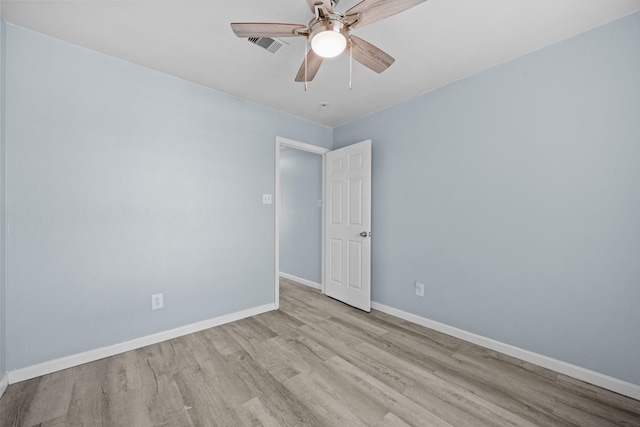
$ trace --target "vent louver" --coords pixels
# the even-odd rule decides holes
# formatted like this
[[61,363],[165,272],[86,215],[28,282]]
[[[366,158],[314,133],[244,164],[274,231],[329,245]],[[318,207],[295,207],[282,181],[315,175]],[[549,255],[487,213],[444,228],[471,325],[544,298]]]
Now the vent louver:
[[250,37],[248,39],[250,43],[257,45],[263,48],[273,54],[286,44],[282,41],[278,40],[268,37]]

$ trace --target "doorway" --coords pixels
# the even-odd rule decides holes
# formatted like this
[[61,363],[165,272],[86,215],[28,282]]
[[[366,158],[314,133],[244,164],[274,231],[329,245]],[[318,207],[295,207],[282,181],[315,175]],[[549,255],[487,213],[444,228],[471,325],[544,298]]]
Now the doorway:
[[[306,200],[306,209],[313,208],[320,212],[319,219],[319,235],[317,241],[320,257],[315,259],[320,263],[316,266],[319,273],[319,279],[305,281],[303,277],[296,275],[283,275],[283,277],[292,279],[314,287],[323,286],[324,282],[324,238],[324,225],[325,221],[324,198],[325,193],[324,184],[325,155],[331,150],[324,148],[276,136],[276,157],[275,210],[275,305],[279,309],[280,291],[279,283],[281,272],[281,243],[288,245],[292,242],[285,240],[291,236],[281,236],[282,230],[281,221],[282,217],[291,217],[292,212],[282,212],[281,200],[283,195],[282,188],[282,176],[283,172],[281,163],[282,159],[293,160],[297,157],[301,159],[318,156],[321,164],[318,173],[318,178],[321,187],[320,198]],[[304,228],[304,220],[296,226]],[[287,152],[282,150],[297,150],[293,152]],[[291,196],[296,197],[295,190]],[[293,230],[285,230],[290,234]],[[296,202],[292,200],[288,202]]]

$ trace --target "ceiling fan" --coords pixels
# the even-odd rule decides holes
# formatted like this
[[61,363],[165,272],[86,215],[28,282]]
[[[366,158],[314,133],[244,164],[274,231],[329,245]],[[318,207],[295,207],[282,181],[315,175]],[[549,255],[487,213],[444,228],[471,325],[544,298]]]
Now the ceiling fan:
[[268,37],[304,37],[310,42],[311,47],[295,78],[295,82],[305,82],[313,80],[324,59],[337,56],[349,48],[352,58],[379,74],[386,69],[396,60],[380,49],[362,39],[350,34],[350,31],[392,16],[426,1],[427,0],[363,0],[343,14],[335,12],[334,8],[339,0],[307,0],[314,16],[307,25],[298,24],[245,22],[230,24],[233,31],[239,38]]

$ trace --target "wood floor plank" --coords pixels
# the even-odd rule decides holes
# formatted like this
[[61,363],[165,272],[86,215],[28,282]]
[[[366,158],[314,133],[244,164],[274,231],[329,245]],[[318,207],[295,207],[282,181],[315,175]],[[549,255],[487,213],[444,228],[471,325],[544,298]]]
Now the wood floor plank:
[[458,371],[463,371],[469,375],[479,377],[488,384],[492,384],[503,389],[513,396],[517,396],[527,401],[536,406],[551,411],[555,402],[554,389],[554,382],[540,376],[528,374],[523,370],[513,369],[512,365],[502,365],[501,370],[495,370],[495,361],[489,358],[485,359],[474,358],[459,354],[452,355],[452,357],[462,362],[458,367]]
[[509,391],[505,389],[496,381],[488,381],[482,378],[475,376],[469,376],[464,372],[456,372],[452,370],[441,370],[434,372],[434,375],[452,384],[457,385],[506,410],[522,418],[539,426],[552,426],[569,427],[575,425],[554,415],[548,408],[544,408],[538,407],[527,399],[516,395],[512,395]]
[[341,346],[352,347],[363,341],[362,335],[366,335],[366,331],[361,333],[343,328],[341,324],[337,323],[334,318],[328,318],[328,319],[317,322],[313,325],[306,325],[303,327],[299,328],[299,330],[311,328],[333,338],[339,342]]
[[499,352],[470,343],[468,345],[456,351],[454,357],[460,355],[464,355],[473,359],[491,362],[495,366],[499,366],[524,375],[532,374],[538,377],[542,377],[547,379],[551,382],[557,382],[558,373],[543,367],[539,366],[533,364]]
[[[530,425],[531,423],[483,399],[460,386],[445,381],[433,374],[408,361],[395,357],[368,343],[362,343],[356,349],[371,358],[376,365],[387,367],[403,377],[412,379],[412,386],[403,392],[403,394],[422,404],[428,401],[435,407],[441,407],[437,412],[443,414],[443,418],[455,425],[470,425],[470,420],[474,420],[475,424],[494,425]],[[453,415],[464,415],[466,419],[448,416],[450,411]],[[466,413],[474,413],[477,415],[469,417]]]
[[[333,335],[321,328],[315,328],[308,325],[298,328],[298,331],[302,337],[304,337],[308,342],[312,342],[324,349],[325,354],[329,357],[324,358],[325,360],[335,356],[344,354],[344,353],[348,347],[345,342],[341,340],[337,334]],[[353,347],[360,342],[355,342],[350,346]]]
[[540,367],[374,310],[366,313],[324,296],[317,290],[282,279],[280,310],[267,313],[156,344],[31,380],[9,385],[0,401],[0,427],[135,426],[191,427],[196,426],[430,426],[435,425],[476,426],[640,426],[640,402]]
[[434,413],[417,404],[406,397],[347,362],[338,356],[323,362],[336,372],[344,382],[354,385],[360,392],[364,396],[373,402],[376,402],[378,407],[386,409],[385,412],[392,412],[406,422],[412,425],[446,426],[451,427],[452,425]]
[[426,384],[420,383],[402,393],[409,398],[453,425],[494,426],[510,426],[535,427],[536,425],[496,405],[458,387],[453,386],[439,379],[431,374],[427,374],[431,376]]
[[[403,353],[419,363],[424,368],[432,371],[439,368],[444,367],[455,369],[462,363],[451,357],[455,352],[444,345],[423,338],[414,331],[404,330],[396,330],[391,333],[385,335],[379,342],[390,345],[388,349],[396,349],[396,354],[401,357]],[[372,344],[376,344],[376,340],[368,340]],[[399,354],[397,349],[400,350]]]
[[621,395],[564,375],[559,374],[556,383],[559,389],[563,391],[560,400],[568,404],[579,402],[584,403],[591,408],[598,406],[613,417],[624,416],[632,425],[632,421],[637,421],[640,417],[640,401]]
[[454,337],[432,329],[427,328],[417,324],[406,321],[404,321],[397,325],[397,328],[407,331],[410,331],[424,337],[431,343],[435,343],[439,346],[443,346],[452,351],[458,351],[469,346],[474,345]]
[[388,386],[401,393],[415,385],[415,377],[411,377],[400,371],[398,371],[394,365],[389,363],[381,363],[379,359],[372,357],[372,352],[367,350],[376,348],[372,346],[366,347],[369,343],[361,343],[354,347],[346,349],[339,355],[345,360],[353,365],[357,366],[365,372]]
[[66,415],[61,417],[59,417],[42,423],[37,427],[65,427],[68,425],[66,421]]
[[147,406],[150,416],[154,426],[161,426],[165,427],[178,426],[190,427],[194,425],[186,404],[173,375],[164,374],[159,377],[159,387],[157,399],[152,399]]
[[365,426],[374,424],[383,417],[386,411],[369,402],[367,406],[373,410],[368,411],[362,407],[363,400],[359,396],[355,396],[347,390],[334,388],[324,376],[315,372],[295,376],[284,384],[297,398],[304,402],[313,411],[324,426]]
[[174,375],[175,382],[182,397],[184,402],[183,410],[185,410],[194,426],[209,426],[212,420],[220,425],[231,426],[236,426],[241,425],[240,421],[235,412],[227,406],[222,397],[223,390],[217,390],[214,386],[212,381],[210,375],[201,369],[186,369]]
[[[136,416],[136,425],[142,425],[150,419],[152,426],[193,426],[189,416],[185,409],[185,404],[174,377],[175,372],[181,372],[187,369],[194,369],[193,358],[188,358],[188,368],[181,363],[176,363],[175,368],[157,363],[157,358],[162,354],[181,354],[175,351],[175,347],[169,352],[170,346],[150,346],[159,352],[155,355],[146,352],[135,351],[137,357],[135,362],[141,387],[127,392],[141,394],[136,400],[140,406],[131,410],[142,413]],[[182,360],[174,356],[172,360]]]
[[192,346],[194,357],[198,362],[198,366],[209,375],[210,382],[212,390],[223,391],[219,393],[221,397],[229,407],[234,407],[242,404],[252,399],[254,396],[249,388],[244,382],[234,371],[229,363],[222,354],[218,352],[211,342],[210,335],[199,333],[194,335]]
[[602,420],[601,424],[605,425],[605,421],[610,422],[614,425],[632,425],[638,423],[639,415],[635,412],[627,411],[622,409],[618,406],[613,407],[604,402],[573,395],[566,395],[560,394],[556,399],[556,403],[553,410],[553,413],[565,419],[580,418],[575,415],[567,418],[566,414],[583,414],[585,420]]
[[257,398],[254,398],[235,408],[235,409],[242,426],[253,427],[261,426],[268,427],[279,427],[280,425],[278,421],[272,416],[261,401]]
[[197,366],[197,362],[193,356],[190,336],[180,337],[136,350],[136,356],[139,360],[143,358],[148,360],[148,364],[158,375],[175,372],[187,368],[193,368]]
[[24,419],[28,412],[37,390],[39,384],[43,377],[37,378],[9,385],[4,394],[0,400],[0,426],[5,427],[18,427],[24,425]]
[[[350,382],[345,382],[343,377],[326,363],[330,358],[319,362],[314,356],[310,366],[314,369],[306,374],[299,375],[285,383],[288,388],[292,388],[297,384],[295,395],[299,398],[303,395],[311,408],[317,412],[321,412],[325,422],[331,425],[344,425],[333,416],[327,418],[326,412],[332,408],[334,413],[339,409],[349,411],[350,415],[342,414],[343,422],[347,422],[350,416],[354,416],[368,425],[376,424],[386,413],[376,402],[360,392],[357,386]],[[301,358],[305,358],[304,351],[306,347],[292,345],[292,349],[299,350],[296,354]],[[344,353],[351,354],[352,350],[345,348]],[[323,390],[327,391],[321,396],[316,395]],[[324,401],[323,405],[319,406],[319,401]],[[311,401],[310,396],[315,396]]]
[[353,313],[344,313],[333,316],[329,320],[335,321],[348,326],[348,328],[356,328],[371,337],[378,337],[388,333],[389,329],[381,326],[375,322],[371,322],[370,317],[365,317],[369,315],[363,312],[359,313],[351,312]]
[[[537,402],[536,406],[544,408],[549,412],[558,413],[558,408],[572,407],[585,414],[589,414],[592,419],[610,420],[621,425],[632,423],[639,416],[638,411],[627,411],[620,407],[626,401],[618,398],[616,407],[611,407],[604,397],[604,390],[578,382],[583,386],[579,388],[573,387],[570,392],[559,386],[558,374],[540,367],[532,368],[521,363],[516,362],[511,357],[489,350],[475,347],[466,350],[463,356],[462,352],[454,355],[453,357],[470,362],[486,372],[491,373],[495,380],[513,395],[528,399],[535,399]],[[562,413],[569,413],[568,409]],[[581,389],[581,393],[575,392]],[[572,419],[563,416],[564,419]],[[499,371],[499,375],[494,374]]]
[[67,370],[63,370],[44,377],[39,381],[32,403],[27,412],[23,421],[24,425],[36,425],[66,415],[71,401],[71,393],[75,377],[73,371]]
[[283,311],[279,310],[261,314],[253,318],[257,321],[262,324],[276,334],[281,335],[287,334],[295,332],[296,328],[303,325],[304,323]]
[[227,330],[221,327],[219,328],[211,328],[201,332],[210,340],[214,347],[221,355],[225,356],[229,354],[233,353],[242,349],[238,342],[231,337]]
[[292,303],[283,301],[280,306],[280,309],[288,313],[300,321],[307,325],[313,325],[318,322],[322,320],[328,319],[331,315],[317,311],[309,311]]
[[104,382],[101,387],[102,391],[102,419],[105,425],[138,425],[142,427],[153,425],[149,412],[146,408],[146,400],[158,394],[156,378],[150,367],[146,366],[140,370],[140,360],[135,355],[142,353],[137,351],[118,355],[107,360],[106,372]]
[[609,427],[629,425],[635,425],[633,424],[621,423],[607,420],[591,413],[582,411],[580,409],[561,403],[555,405],[553,412],[555,415],[578,426],[587,427]]
[[392,413],[390,411],[377,425],[376,423],[375,427],[408,427],[409,425],[399,418]]
[[312,371],[316,365],[323,361],[314,354],[307,351],[296,351],[296,345],[295,341],[286,339],[282,337],[274,337],[262,343],[256,361],[259,363],[278,380],[283,383],[294,376]]
[[230,362],[230,364],[237,375],[243,379],[254,395],[262,401],[269,411],[271,415],[282,425],[288,426],[307,425],[320,425],[319,421],[313,412],[303,403],[298,400],[283,384],[279,382],[267,371],[254,360],[248,352],[240,351],[224,357]]
[[68,426],[75,427],[103,424],[103,412],[105,401],[104,389],[109,359],[103,359],[73,368],[76,376],[71,395],[71,403],[68,410],[66,420]]
[[253,357],[257,356],[257,352],[259,349],[259,344],[268,339],[276,336],[275,333],[260,323],[251,318],[247,318],[221,326],[240,346],[245,351]]
[[298,332],[298,333],[282,337],[295,346],[298,352],[304,354],[309,354],[309,357],[316,357],[324,361],[336,355],[336,353],[326,348],[316,341]]
[[[325,425],[344,425],[349,422],[355,422],[349,417],[353,416],[369,425],[376,424],[386,413],[373,401],[358,391],[357,387],[350,383],[345,382],[325,362],[331,358],[319,359],[315,353],[309,350],[307,346],[295,341],[289,344],[293,358],[307,361],[306,369],[300,369],[303,373],[284,383],[287,388],[295,388],[294,394],[307,402],[309,407],[323,418]],[[338,410],[349,411],[349,415],[345,414],[335,414]],[[345,353],[351,354],[352,350],[345,348]]]
[[[297,339],[313,343],[323,349],[324,349],[323,360],[327,360],[332,357],[337,355],[353,364],[358,366],[366,372],[398,391],[402,391],[414,384],[412,380],[389,367],[388,365],[381,364],[372,359],[366,352],[358,351],[358,349],[363,343],[359,341],[354,341],[351,345],[347,345],[341,340],[321,329],[316,329],[307,326],[300,328],[301,335]],[[346,338],[349,341],[353,338]]]

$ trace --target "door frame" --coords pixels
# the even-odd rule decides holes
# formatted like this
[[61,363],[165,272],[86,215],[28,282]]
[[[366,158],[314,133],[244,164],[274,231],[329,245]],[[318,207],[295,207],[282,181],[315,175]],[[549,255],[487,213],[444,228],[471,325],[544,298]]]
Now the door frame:
[[291,148],[312,153],[318,154],[322,156],[322,189],[321,193],[322,199],[322,219],[321,232],[322,236],[321,259],[321,279],[322,291],[324,294],[324,278],[325,256],[324,252],[325,240],[325,183],[324,185],[326,153],[332,151],[326,148],[281,137],[277,136],[275,143],[275,196],[274,198],[275,210],[275,282],[274,287],[275,309],[279,309],[279,287],[280,273],[279,268],[280,262],[280,202],[280,152],[281,148]]

